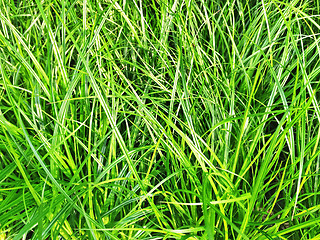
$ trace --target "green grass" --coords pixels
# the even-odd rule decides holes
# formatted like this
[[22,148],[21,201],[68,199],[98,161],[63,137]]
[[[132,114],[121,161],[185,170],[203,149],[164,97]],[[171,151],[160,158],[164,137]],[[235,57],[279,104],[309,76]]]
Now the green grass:
[[260,240],[265,239],[320,239],[320,195],[319,178],[320,156],[320,1],[302,0],[283,1],[273,0],[254,1],[248,0],[215,1],[195,0],[63,0],[6,1],[0,0],[0,239],[92,239],[179,239],[183,240],[240,239]]

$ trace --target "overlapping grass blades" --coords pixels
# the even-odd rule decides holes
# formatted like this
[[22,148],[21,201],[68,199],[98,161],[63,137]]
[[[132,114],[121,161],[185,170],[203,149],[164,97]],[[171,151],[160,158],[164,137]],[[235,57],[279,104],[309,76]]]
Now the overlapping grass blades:
[[260,239],[318,239],[320,230],[319,221],[320,112],[319,108],[320,40],[319,1],[257,1],[147,0],[21,1],[0,1],[0,239]]

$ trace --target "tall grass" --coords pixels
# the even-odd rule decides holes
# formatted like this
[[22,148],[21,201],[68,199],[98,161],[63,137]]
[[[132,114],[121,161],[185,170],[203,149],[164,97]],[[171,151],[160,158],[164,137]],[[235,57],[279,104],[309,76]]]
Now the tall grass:
[[320,1],[302,0],[284,1],[272,0],[252,1],[246,0],[218,1],[190,0],[135,0],[27,1],[1,0],[0,6],[0,239],[186,239],[190,240],[203,239],[320,239],[320,198],[319,194],[320,138],[319,78],[320,74]]

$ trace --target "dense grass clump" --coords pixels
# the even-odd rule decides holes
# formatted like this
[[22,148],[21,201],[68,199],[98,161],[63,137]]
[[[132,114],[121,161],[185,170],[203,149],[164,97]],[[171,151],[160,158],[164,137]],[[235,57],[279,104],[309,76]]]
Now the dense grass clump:
[[0,239],[93,239],[189,239],[237,239],[320,239],[320,192],[319,181],[320,153],[320,2],[308,0],[279,1],[275,0],[251,1],[247,0],[215,1],[193,0],[79,0],[47,1],[7,0],[0,3]]

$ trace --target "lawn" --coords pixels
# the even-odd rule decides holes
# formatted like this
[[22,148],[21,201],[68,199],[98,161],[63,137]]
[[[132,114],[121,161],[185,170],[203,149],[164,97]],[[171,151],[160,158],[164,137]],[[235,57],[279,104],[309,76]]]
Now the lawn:
[[5,0],[0,0],[0,240],[42,240],[125,240],[170,239],[193,240],[269,240],[313,240],[320,239],[320,43],[320,0],[214,0]]

